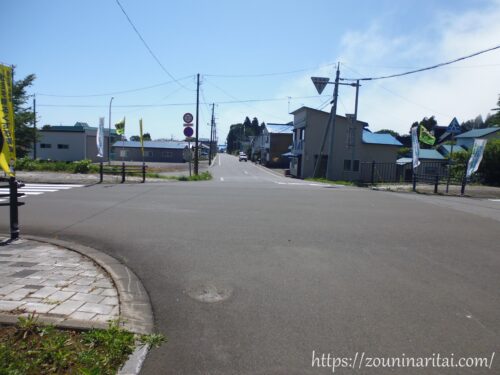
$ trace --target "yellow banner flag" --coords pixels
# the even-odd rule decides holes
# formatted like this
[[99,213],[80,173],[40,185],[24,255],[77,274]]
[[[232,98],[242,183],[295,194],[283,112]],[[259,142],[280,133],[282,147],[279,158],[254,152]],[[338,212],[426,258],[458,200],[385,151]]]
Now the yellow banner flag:
[[3,171],[11,177],[15,176],[14,168],[16,159],[15,150],[14,117],[12,98],[12,68],[8,66],[0,65],[0,125],[2,137],[2,144],[0,152],[0,166]]

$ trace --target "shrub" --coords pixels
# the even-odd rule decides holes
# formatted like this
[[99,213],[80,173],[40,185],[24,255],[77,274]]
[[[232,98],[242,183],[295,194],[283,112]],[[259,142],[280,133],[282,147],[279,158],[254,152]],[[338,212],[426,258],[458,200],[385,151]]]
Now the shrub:
[[487,142],[482,161],[478,171],[483,179],[484,183],[491,185],[500,186],[500,139],[494,139]]
[[90,170],[91,164],[92,164],[91,160],[85,159],[86,160],[77,161],[73,163],[73,173],[77,173],[84,174],[88,173]]

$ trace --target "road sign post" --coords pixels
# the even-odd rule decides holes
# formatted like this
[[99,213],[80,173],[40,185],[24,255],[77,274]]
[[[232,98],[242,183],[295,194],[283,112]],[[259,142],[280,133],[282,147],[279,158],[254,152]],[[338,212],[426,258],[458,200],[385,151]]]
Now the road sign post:
[[192,137],[194,132],[192,127],[193,125],[192,123],[194,118],[192,114],[188,112],[183,115],[184,127],[183,133],[186,138],[186,140],[188,143],[188,149],[183,150],[186,151],[183,156],[184,156],[184,159],[188,161],[189,165],[189,175],[191,178],[192,174],[192,169],[191,165],[193,157],[192,155],[191,144]]

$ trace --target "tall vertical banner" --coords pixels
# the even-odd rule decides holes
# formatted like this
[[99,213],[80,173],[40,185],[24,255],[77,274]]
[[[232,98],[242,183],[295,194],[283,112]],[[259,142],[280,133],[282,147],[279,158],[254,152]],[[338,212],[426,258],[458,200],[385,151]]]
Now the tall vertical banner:
[[97,150],[97,157],[101,157],[102,159],[104,152],[103,153],[104,141],[104,117],[100,117],[99,120],[99,126],[97,130],[96,140]]
[[144,159],[144,150],[143,133],[143,126],[142,117],[139,121],[140,129],[140,136],[141,150],[141,154]]
[[482,160],[484,151],[487,141],[486,139],[476,139],[475,138],[471,156],[469,160],[467,168],[466,177],[469,178],[473,173],[477,171]]
[[15,146],[14,119],[14,115],[12,99],[12,68],[4,65],[0,65],[0,124],[3,143],[0,152],[0,166],[4,172],[11,177],[15,176],[14,168],[16,159]]
[[411,129],[412,145],[412,155],[413,169],[415,169],[420,165],[419,156],[420,147],[419,146],[419,141],[417,132],[418,126],[416,126]]

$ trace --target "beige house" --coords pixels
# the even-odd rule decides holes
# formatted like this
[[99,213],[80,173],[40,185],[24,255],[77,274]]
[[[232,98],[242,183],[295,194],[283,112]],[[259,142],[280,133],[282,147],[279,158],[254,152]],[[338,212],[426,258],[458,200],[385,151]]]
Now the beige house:
[[[361,164],[365,162],[390,163],[396,163],[398,149],[403,145],[389,134],[375,134],[367,129],[368,124],[361,121],[354,122],[345,117],[337,115],[333,140],[334,144],[333,153],[332,175],[334,180],[345,180],[354,181],[359,180]],[[326,170],[329,156],[330,142],[330,135],[326,133],[329,116],[330,113],[307,107],[302,107],[291,113],[294,117],[294,141],[290,166],[291,175],[300,178],[314,177],[317,159],[320,152],[322,156],[317,168],[316,176],[326,176]]]

